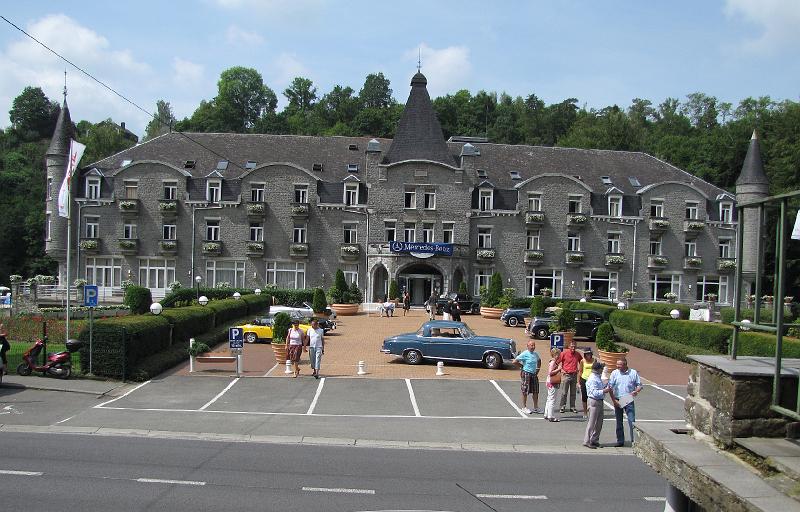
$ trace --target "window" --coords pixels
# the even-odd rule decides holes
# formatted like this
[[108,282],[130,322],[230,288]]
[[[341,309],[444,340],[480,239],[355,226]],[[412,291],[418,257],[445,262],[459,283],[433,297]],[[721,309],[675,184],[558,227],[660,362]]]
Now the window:
[[49,241],[50,239],[51,241],[51,221],[52,223],[51,217],[51,213],[47,212],[46,215],[45,236],[45,240]]
[[308,202],[308,185],[295,185],[294,190],[295,203],[305,204],[309,203]]
[[162,227],[163,240],[176,240],[176,225],[172,224],[164,224]]
[[719,239],[719,258],[732,258],[732,243],[731,239]]
[[622,216],[622,197],[618,196],[609,196],[608,201],[608,209],[610,217],[617,217],[617,218]]
[[[616,300],[616,296],[619,292],[618,279],[618,272],[600,272],[586,271],[584,274],[584,290],[594,290],[592,297],[603,297],[612,300]],[[615,288],[615,294],[612,295],[610,288]]]
[[119,258],[86,257],[85,273],[87,284],[94,285],[101,287],[117,287],[121,285],[122,277],[122,260]]
[[196,164],[196,161],[194,160],[188,160],[184,162],[184,168],[186,169],[195,168]]
[[412,209],[416,208],[416,191],[412,189],[404,191],[404,208],[408,209]]
[[221,180],[209,180],[207,183],[207,190],[206,201],[213,203],[219,203],[221,196]]
[[435,239],[434,238],[434,223],[423,223],[422,228],[422,233],[423,239],[422,241],[426,243],[433,243]]
[[416,227],[415,223],[404,223],[404,242],[415,242],[415,233]]
[[685,211],[686,213],[685,218],[689,220],[694,220],[699,218],[698,215],[699,214],[698,203],[696,202],[687,202]]
[[664,295],[669,292],[677,294],[680,298],[681,284],[681,280],[680,275],[658,274],[651,274],[650,279],[649,299],[654,301],[658,300],[662,301],[665,300]]
[[454,243],[454,222],[443,222],[442,225],[443,243]]
[[173,181],[164,181],[163,184],[163,198],[169,200],[177,200],[177,182]]
[[695,295],[695,300],[704,301],[707,294],[712,293],[717,294],[717,302],[724,304],[731,302],[732,297],[728,298],[728,293],[729,285],[728,276],[704,276],[698,276]]
[[85,238],[99,238],[99,217],[91,217],[87,216],[85,219]]
[[211,259],[206,261],[206,283],[208,286],[217,287],[222,283],[228,283],[231,287],[240,288],[244,287],[245,267],[245,261],[218,260]]
[[358,224],[349,222],[343,224],[343,242],[346,243],[353,244],[357,243],[357,230]]
[[629,182],[632,186],[636,187],[640,187],[641,185],[637,177],[628,177]]
[[614,232],[609,232],[607,235],[607,253],[621,253],[621,234]]
[[656,199],[650,201],[650,213],[651,217],[664,217],[664,211],[663,200],[654,200]]
[[492,248],[491,227],[478,227],[478,248]]
[[218,220],[206,219],[206,241],[220,241],[220,221]]
[[293,243],[306,243],[307,239],[306,235],[307,233],[307,228],[306,224],[296,224],[293,229]]
[[568,244],[567,251],[581,251],[581,242],[579,233],[574,233],[570,232],[568,235]]
[[139,259],[139,284],[155,290],[166,290],[169,283],[175,281],[175,259],[151,258]]
[[538,193],[528,193],[528,197],[527,201],[528,205],[527,209],[530,211],[542,211],[542,195]]
[[733,206],[732,203],[726,202],[720,204],[720,221],[723,223],[732,223]]
[[396,240],[396,222],[392,221],[385,221],[385,241],[390,242]]
[[479,207],[480,211],[489,211],[493,209],[493,190],[489,189],[481,189],[479,192]]
[[351,285],[353,283],[358,283],[358,264],[350,264],[348,265],[343,265],[342,269],[345,277],[346,282]]
[[48,176],[47,180],[46,191],[46,196],[47,200],[51,200],[52,198],[52,192],[53,178]]
[[608,176],[601,176],[601,180],[603,184],[607,185],[611,185],[612,183],[612,181],[610,177]]
[[264,229],[262,223],[250,223],[249,236],[250,236],[249,241],[259,242],[263,241],[263,237]]
[[247,160],[245,164],[245,169],[250,170],[255,169],[257,165],[257,162],[252,160]]
[[279,288],[290,289],[301,289],[305,288],[305,263],[299,262],[288,262],[268,261],[266,269],[266,278],[267,284],[273,285]]
[[513,180],[520,180],[522,179],[519,171],[509,171],[510,178]]
[[427,209],[432,210],[436,209],[436,195],[435,191],[426,191],[423,196],[424,202],[424,208]]
[[568,213],[582,213],[582,196],[576,195],[570,195],[568,199]]
[[540,230],[528,230],[526,238],[526,250],[540,250]]
[[229,162],[226,160],[220,160],[217,165],[216,170],[223,171],[227,169],[228,167]]
[[659,236],[651,236],[649,246],[649,255],[661,255],[662,245],[662,238],[659,234]]
[[685,244],[685,255],[686,257],[697,256],[697,243],[694,241],[686,241]]
[[99,199],[101,190],[101,183],[100,178],[96,177],[88,177],[86,181],[87,192],[86,197],[89,199]]
[[475,272],[474,291],[474,295],[480,295],[480,287],[488,287],[493,273],[493,268],[478,268]]
[[123,239],[137,239],[137,224],[127,223],[123,227]]
[[553,297],[562,297],[563,271],[559,270],[546,271],[538,270],[528,270],[526,276],[526,294],[529,296],[540,295],[543,288],[548,288],[552,290]]
[[351,173],[356,173],[359,171],[359,167],[358,164],[348,164],[347,169],[348,172]]
[[138,199],[138,183],[135,181],[124,181],[124,195],[125,199],[132,200]]
[[358,184],[346,184],[344,191],[344,205],[354,205],[358,204]]
[[477,169],[476,172],[478,177],[481,178],[487,178],[488,176],[486,171],[482,169]]
[[251,199],[250,197],[251,202],[256,202],[260,203],[264,202],[265,194],[265,184],[261,183],[252,183],[251,186]]

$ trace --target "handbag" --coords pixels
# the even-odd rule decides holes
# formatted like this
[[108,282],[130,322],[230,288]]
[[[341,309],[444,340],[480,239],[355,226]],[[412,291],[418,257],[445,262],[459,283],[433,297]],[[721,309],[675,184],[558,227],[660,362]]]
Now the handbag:
[[552,375],[550,377],[550,384],[552,385],[556,385],[561,383],[561,371],[559,370],[558,374]]

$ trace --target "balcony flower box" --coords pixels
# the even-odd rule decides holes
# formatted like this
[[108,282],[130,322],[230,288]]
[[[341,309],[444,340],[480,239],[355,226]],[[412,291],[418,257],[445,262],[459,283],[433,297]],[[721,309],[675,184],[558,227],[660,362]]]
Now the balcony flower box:
[[684,268],[689,269],[696,269],[702,266],[702,258],[697,256],[689,256],[684,259]]
[[567,225],[573,227],[581,227],[585,226],[588,222],[588,218],[586,215],[579,213],[567,213]]
[[205,241],[202,246],[202,250],[203,254],[210,255],[219,255],[222,251],[222,243],[218,241]]
[[98,239],[84,239],[80,241],[79,246],[81,250],[89,254],[94,254],[98,252],[100,244]]
[[309,210],[308,204],[302,203],[294,203],[291,207],[291,213],[292,217],[299,218],[308,216]]
[[661,268],[665,267],[668,263],[668,258],[664,256],[656,255],[649,255],[648,258],[648,267],[655,268]]
[[544,254],[542,250],[526,250],[524,260],[526,264],[533,265],[538,265],[542,263],[544,259]]
[[262,203],[249,203],[246,205],[247,215],[253,217],[260,217],[264,215],[265,211],[265,205]]
[[609,267],[618,268],[622,266],[625,262],[625,257],[621,254],[612,253],[605,255],[605,266]]
[[495,258],[496,253],[494,249],[488,248],[480,248],[476,250],[476,255],[477,259],[482,260],[490,260]]
[[249,241],[246,246],[246,250],[247,256],[252,257],[262,257],[264,254],[264,242]]
[[567,265],[574,266],[581,266],[584,262],[584,254],[581,252],[576,252],[572,251],[566,253],[565,261]]
[[119,239],[118,244],[120,249],[123,254],[137,254],[138,250],[138,239]]
[[340,254],[343,259],[351,260],[356,259],[360,256],[361,252],[360,246],[356,244],[345,244],[340,247]]
[[649,228],[651,232],[664,232],[670,228],[670,221],[666,218],[662,218],[659,217],[655,218],[651,218],[649,222]]
[[127,200],[122,200],[118,202],[119,211],[125,214],[138,214],[139,204],[138,200],[132,199],[125,199]]
[[289,247],[289,252],[290,256],[299,257],[308,257],[308,243],[292,243]]
[[721,273],[728,273],[732,272],[736,270],[736,259],[729,259],[719,258],[717,261],[717,270]]
[[545,213],[540,211],[528,211],[525,215],[525,223],[528,225],[540,225],[544,223],[545,219]]
[[161,240],[159,243],[159,250],[162,255],[174,255],[177,251],[177,240]]
[[684,233],[688,235],[696,235],[703,231],[705,227],[705,223],[701,221],[697,220],[684,220]]

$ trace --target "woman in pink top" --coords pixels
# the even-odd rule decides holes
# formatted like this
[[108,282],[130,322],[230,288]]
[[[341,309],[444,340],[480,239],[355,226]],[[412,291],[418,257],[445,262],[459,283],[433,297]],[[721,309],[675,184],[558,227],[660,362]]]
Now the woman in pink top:
[[286,337],[287,349],[287,357],[292,363],[295,378],[299,375],[300,371],[299,365],[304,345],[305,347],[307,334],[299,328],[299,319],[294,319],[292,323],[292,327],[288,332]]
[[[554,347],[551,351],[551,359],[548,366],[548,372],[546,381],[547,393],[547,399],[544,414],[544,419],[551,422],[557,422],[561,421],[556,416],[557,410],[556,406],[560,385],[560,379],[561,367],[559,360],[560,350]],[[553,384],[554,377],[559,381]]]

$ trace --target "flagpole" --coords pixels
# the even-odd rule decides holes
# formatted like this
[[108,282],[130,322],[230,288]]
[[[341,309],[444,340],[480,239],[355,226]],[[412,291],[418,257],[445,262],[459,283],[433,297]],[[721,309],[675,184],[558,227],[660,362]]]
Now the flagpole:
[[70,300],[71,256],[70,258],[71,250],[71,180],[69,180],[69,174],[71,165],[68,158],[67,167],[67,179],[70,181],[67,189],[67,235],[66,242],[67,246],[66,263],[66,315],[65,342],[70,339]]

